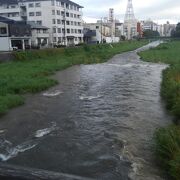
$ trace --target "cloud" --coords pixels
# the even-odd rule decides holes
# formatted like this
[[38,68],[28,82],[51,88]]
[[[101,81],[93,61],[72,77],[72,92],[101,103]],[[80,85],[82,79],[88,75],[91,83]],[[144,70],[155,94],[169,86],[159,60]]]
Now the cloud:
[[[166,19],[169,20],[176,22],[180,21],[180,7],[180,1],[178,0],[133,0],[134,11],[135,13],[136,18],[140,19],[141,20],[148,19],[152,19],[162,21],[162,20],[166,21]],[[102,17],[108,17],[108,14],[109,8],[114,8],[115,12],[115,17],[120,20],[123,21],[125,12],[126,11],[127,1],[129,0],[110,0],[112,1],[106,0],[72,0],[79,4],[83,6],[84,6],[83,12],[84,16],[84,20],[88,22],[91,21],[96,21],[96,20],[101,18]]]

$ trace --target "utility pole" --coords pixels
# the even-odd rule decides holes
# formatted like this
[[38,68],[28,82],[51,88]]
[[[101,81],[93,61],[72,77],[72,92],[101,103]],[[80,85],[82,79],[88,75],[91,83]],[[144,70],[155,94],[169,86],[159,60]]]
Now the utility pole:
[[114,28],[114,10],[115,9],[111,8],[109,10],[109,20],[111,31],[111,40],[113,43],[113,38],[114,32],[113,34]]
[[102,16],[101,18],[101,45],[102,43],[102,33],[103,27]]
[[63,18],[64,22],[64,44],[66,47],[66,12],[64,7],[64,14]]

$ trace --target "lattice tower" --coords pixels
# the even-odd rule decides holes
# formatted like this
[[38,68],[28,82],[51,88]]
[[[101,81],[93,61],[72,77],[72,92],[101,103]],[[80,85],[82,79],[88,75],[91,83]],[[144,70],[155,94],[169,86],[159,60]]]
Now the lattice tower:
[[124,21],[126,22],[129,21],[136,21],[133,8],[132,0],[128,0],[128,2],[126,12]]

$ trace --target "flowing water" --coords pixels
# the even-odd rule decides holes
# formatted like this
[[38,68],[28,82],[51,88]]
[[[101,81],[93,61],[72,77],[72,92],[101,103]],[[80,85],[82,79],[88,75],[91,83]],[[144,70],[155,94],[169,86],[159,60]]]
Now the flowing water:
[[0,158],[2,162],[23,166],[43,169],[102,180],[126,180],[130,179],[145,180],[164,180],[155,164],[152,148],[153,144],[153,134],[156,128],[167,125],[171,121],[171,117],[167,115],[159,94],[160,90],[161,75],[162,71],[166,66],[162,64],[155,64],[142,62],[139,58],[136,52],[159,44],[156,42],[135,51],[124,53],[114,57],[106,63],[100,64],[74,66],[58,73],[55,77],[61,83],[57,86],[52,88],[45,92],[34,95],[28,95],[26,103],[24,106],[14,109],[1,119],[0,128]]

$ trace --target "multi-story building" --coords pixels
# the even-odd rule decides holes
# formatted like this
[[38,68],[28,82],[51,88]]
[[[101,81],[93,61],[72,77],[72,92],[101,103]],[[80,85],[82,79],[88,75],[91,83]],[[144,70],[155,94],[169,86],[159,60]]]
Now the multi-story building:
[[14,20],[19,20],[35,22],[37,24],[42,25],[49,28],[49,42],[52,44],[67,44],[65,45],[73,44],[77,44],[83,41],[83,36],[82,13],[82,9],[83,7],[69,0],[0,0],[0,16],[7,17]]
[[112,28],[111,23],[102,20],[98,20],[97,23],[85,23],[84,26],[84,41],[87,43],[105,43],[119,42],[120,38],[119,35],[117,38],[113,32],[113,36],[112,34]]
[[171,36],[171,32],[176,29],[176,25],[174,24],[170,24],[168,20],[167,23],[163,25],[163,31],[164,29],[163,34],[165,37],[170,37]]
[[111,36],[111,28],[107,23],[103,23],[103,21],[99,21],[96,23],[85,23],[84,26],[84,41],[87,43],[98,43],[107,42],[107,38],[110,38]]
[[143,31],[147,30],[158,31],[158,24],[155,23],[151,20],[147,20],[145,21],[141,21]]
[[31,28],[31,35],[32,33],[31,42],[31,47],[34,48],[47,48],[49,43],[49,29],[47,27],[31,22],[27,22],[27,24],[29,24]]
[[120,37],[120,39],[122,35],[123,37],[123,26],[124,28],[123,23],[121,23],[117,21],[115,23],[115,37]]
[[31,44],[31,26],[23,22],[16,21],[3,17],[0,16],[0,51],[10,51],[14,49],[25,49],[30,48]]

